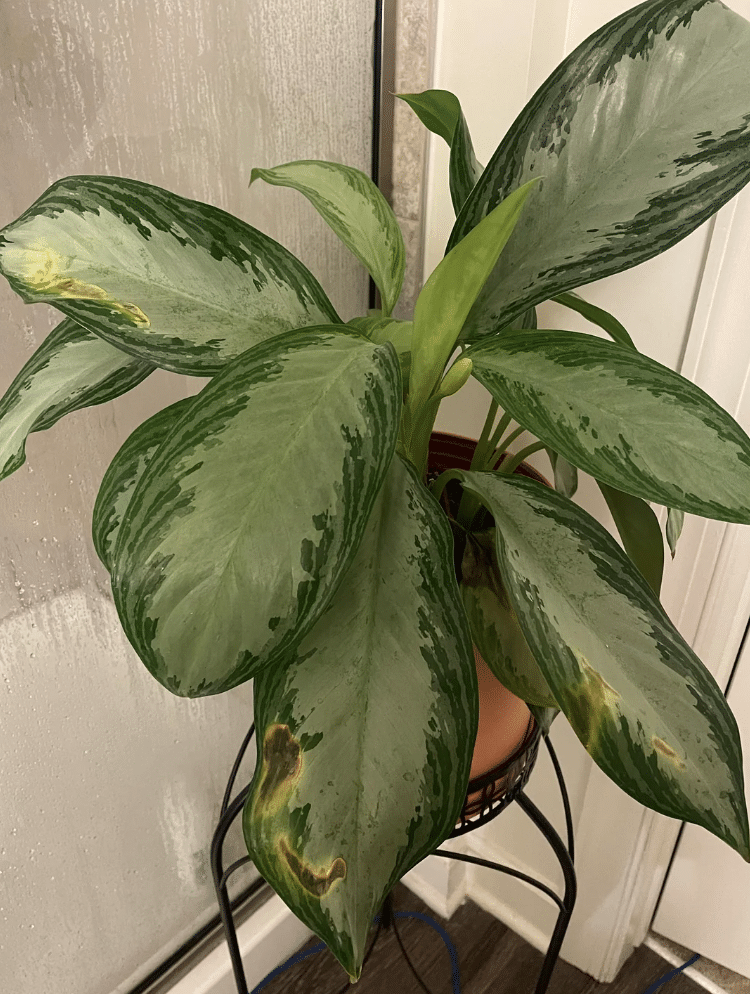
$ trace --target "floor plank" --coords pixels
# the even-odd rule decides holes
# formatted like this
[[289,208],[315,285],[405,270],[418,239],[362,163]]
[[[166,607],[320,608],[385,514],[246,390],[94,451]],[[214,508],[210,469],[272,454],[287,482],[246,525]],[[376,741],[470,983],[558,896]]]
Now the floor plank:
[[[426,905],[401,884],[394,890],[394,907],[397,912],[417,912],[427,915],[444,928],[457,951],[461,994],[533,994],[543,958],[541,954],[505,926],[471,902],[466,902],[448,922],[435,916]],[[424,990],[410,972],[393,931],[383,931],[356,987],[350,986],[342,969],[327,950],[315,954],[289,968],[261,989],[265,994],[424,994]],[[547,994],[643,994],[660,978],[674,969],[668,963],[643,945],[629,959],[616,980],[610,984],[599,983],[563,961],[559,960]],[[399,917],[396,922],[402,942],[430,994],[453,994],[451,957],[441,937],[433,927],[420,919]],[[702,989],[693,981],[680,974],[663,986],[664,994],[703,994]],[[319,940],[313,940],[305,948],[316,946]]]

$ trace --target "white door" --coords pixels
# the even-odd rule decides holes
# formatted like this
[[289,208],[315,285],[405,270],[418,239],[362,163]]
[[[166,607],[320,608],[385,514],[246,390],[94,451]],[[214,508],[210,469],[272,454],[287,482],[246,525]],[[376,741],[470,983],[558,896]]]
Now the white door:
[[[707,832],[693,825],[686,825],[677,848],[653,925],[656,932],[741,974],[750,978],[750,864]],[[746,754],[750,749],[750,636],[745,642],[728,695],[728,700],[737,719]],[[745,791],[750,795],[750,763],[745,759]]]

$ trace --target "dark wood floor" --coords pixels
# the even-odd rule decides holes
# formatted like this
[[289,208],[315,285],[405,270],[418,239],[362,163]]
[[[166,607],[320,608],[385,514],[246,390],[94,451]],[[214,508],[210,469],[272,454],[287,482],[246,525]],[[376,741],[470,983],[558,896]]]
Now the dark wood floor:
[[[469,901],[463,905],[448,922],[441,920],[402,884],[394,892],[395,911],[418,911],[429,915],[446,929],[458,953],[461,994],[533,994],[543,957],[540,953],[491,916]],[[313,955],[289,968],[262,989],[263,994],[364,994],[423,994],[423,990],[409,970],[392,931],[380,933],[375,950],[365,966],[359,984],[351,987],[343,971],[327,950]],[[643,994],[660,978],[674,968],[646,947],[641,947],[628,960],[617,979],[610,984],[601,984],[560,960],[547,991],[551,994]],[[453,994],[452,971],[450,955],[441,937],[431,926],[417,919],[398,919],[397,923],[402,942],[430,994]],[[658,994],[702,994],[702,987],[679,974],[658,989]],[[305,949],[316,945],[319,940],[312,940]]]

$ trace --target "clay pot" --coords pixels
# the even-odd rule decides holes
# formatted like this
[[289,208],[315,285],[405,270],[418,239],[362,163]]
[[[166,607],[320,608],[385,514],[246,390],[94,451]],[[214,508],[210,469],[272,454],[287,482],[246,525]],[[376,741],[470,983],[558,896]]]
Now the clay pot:
[[[474,649],[479,691],[479,723],[469,778],[473,780],[498,766],[519,748],[529,728],[531,717],[527,704],[504,687],[491,671],[475,646]],[[428,477],[432,479],[449,467],[468,469],[477,441],[455,435],[436,432],[431,436],[429,447]],[[522,463],[515,472],[549,485],[547,481],[530,466]],[[457,576],[460,568],[460,553],[457,549],[456,562]],[[446,499],[450,507],[451,497],[446,493]]]

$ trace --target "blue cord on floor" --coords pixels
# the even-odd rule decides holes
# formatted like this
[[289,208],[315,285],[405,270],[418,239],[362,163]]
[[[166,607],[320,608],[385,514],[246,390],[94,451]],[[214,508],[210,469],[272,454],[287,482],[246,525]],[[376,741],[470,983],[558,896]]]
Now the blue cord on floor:
[[[458,959],[456,950],[447,933],[440,925],[429,916],[418,912],[411,912],[393,911],[393,918],[416,918],[425,922],[435,929],[443,940],[450,954],[452,967],[453,994],[460,994],[460,980]],[[309,949],[296,953],[285,962],[270,973],[249,993],[257,994],[272,980],[291,966],[314,954],[322,951],[326,948],[325,943],[321,943]],[[380,919],[380,914],[374,918],[374,923],[378,923]]]
[[697,961],[700,957],[700,954],[695,954],[690,960],[674,970],[666,974],[658,980],[643,993],[645,994],[652,994],[665,983],[673,978]]

